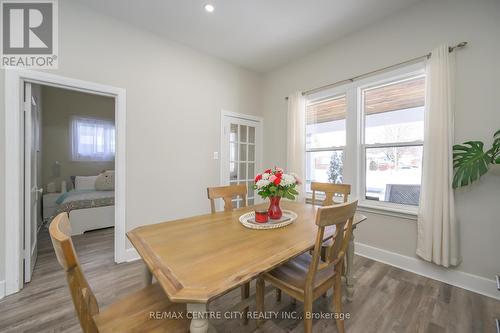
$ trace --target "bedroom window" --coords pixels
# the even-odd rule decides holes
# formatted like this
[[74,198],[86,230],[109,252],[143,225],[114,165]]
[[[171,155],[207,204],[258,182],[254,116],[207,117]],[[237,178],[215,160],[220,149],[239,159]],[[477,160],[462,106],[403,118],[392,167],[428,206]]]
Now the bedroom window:
[[390,81],[360,89],[363,124],[362,129],[363,133],[362,150],[364,161],[364,191],[365,199],[407,205],[417,206],[419,202],[422,167],[424,124],[424,102],[425,79],[423,75]]
[[113,121],[99,119],[78,117],[72,117],[70,126],[71,138],[71,153],[73,161],[110,161],[114,160],[115,154],[115,127]]
[[343,179],[343,153],[346,142],[346,110],[347,108],[346,95],[342,95],[332,96],[318,100],[308,101],[306,108],[306,191],[310,192],[310,185],[312,181],[338,183],[342,183]]

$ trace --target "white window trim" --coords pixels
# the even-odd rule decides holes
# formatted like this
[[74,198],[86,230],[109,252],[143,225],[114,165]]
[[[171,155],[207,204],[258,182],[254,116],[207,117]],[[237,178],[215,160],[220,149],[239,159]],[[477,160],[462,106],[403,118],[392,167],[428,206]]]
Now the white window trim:
[[[351,184],[351,198],[358,201],[358,205],[362,211],[390,216],[402,217],[411,220],[416,220],[418,210],[418,206],[400,204],[364,199],[365,191],[365,154],[364,152],[366,147],[397,146],[416,146],[423,145],[423,141],[419,141],[404,143],[378,144],[374,145],[368,144],[364,145],[364,117],[362,105],[362,98],[361,91],[372,86],[378,86],[426,74],[424,61],[410,65],[402,67],[389,71],[362,79],[331,89],[326,90],[315,94],[307,99],[313,101],[330,96],[334,96],[346,94],[347,102],[346,127],[346,145],[342,147],[329,148],[321,150],[336,150],[343,149],[344,167],[344,173],[343,178],[345,183]],[[312,199],[312,192],[307,192],[305,198]],[[306,152],[310,151],[306,148]]]

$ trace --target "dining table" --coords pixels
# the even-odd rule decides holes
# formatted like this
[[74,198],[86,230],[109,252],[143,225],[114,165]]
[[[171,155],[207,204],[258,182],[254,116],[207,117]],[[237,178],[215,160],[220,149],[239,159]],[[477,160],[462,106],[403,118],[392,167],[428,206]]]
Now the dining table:
[[[209,302],[250,281],[295,257],[314,248],[318,228],[315,223],[316,205],[287,201],[281,203],[281,209],[296,212],[297,218],[290,224],[281,228],[262,230],[251,229],[244,226],[239,222],[239,217],[248,212],[266,209],[266,204],[244,207],[233,210],[208,214],[141,226],[126,233],[128,238],[146,264],[146,279],[155,278],[171,302],[187,303],[187,311],[191,318],[190,331],[196,333],[215,331],[209,322],[208,316],[199,314],[208,313]],[[347,300],[352,300],[354,289],[352,266],[354,251],[354,234],[351,234],[349,245],[346,254],[346,264],[345,277]],[[354,217],[352,231],[367,218],[357,212]],[[325,229],[325,240],[331,239],[335,232],[335,225]]]

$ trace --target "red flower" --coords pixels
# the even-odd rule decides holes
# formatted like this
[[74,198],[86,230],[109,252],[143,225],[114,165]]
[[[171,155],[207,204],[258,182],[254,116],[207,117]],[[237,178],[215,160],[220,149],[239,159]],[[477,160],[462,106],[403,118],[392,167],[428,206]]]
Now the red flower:
[[260,174],[258,174],[255,178],[255,182],[257,182],[262,179],[262,175]]
[[269,173],[270,174],[272,172],[271,169],[268,169],[263,172],[265,173]]
[[276,180],[275,178],[273,182],[276,186],[279,185],[281,181],[281,177],[276,177]]

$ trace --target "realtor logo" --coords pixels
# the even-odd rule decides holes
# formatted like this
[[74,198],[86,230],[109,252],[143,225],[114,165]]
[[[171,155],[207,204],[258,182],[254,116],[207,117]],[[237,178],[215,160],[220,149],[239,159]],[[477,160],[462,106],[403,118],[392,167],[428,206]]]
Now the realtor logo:
[[1,68],[13,67],[36,68],[57,68],[57,45],[58,40],[57,29],[57,0],[0,0],[2,24],[1,41],[2,46],[1,51]]

